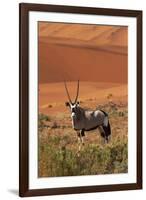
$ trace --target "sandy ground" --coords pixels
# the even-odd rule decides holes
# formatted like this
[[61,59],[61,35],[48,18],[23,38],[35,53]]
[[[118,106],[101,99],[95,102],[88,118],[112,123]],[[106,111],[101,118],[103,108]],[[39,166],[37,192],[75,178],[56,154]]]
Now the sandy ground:
[[[109,94],[112,94],[112,101],[117,102],[115,101],[127,102],[127,84],[109,83],[88,82],[80,82],[80,91],[78,100],[82,102],[88,102],[89,107],[90,107],[90,103],[92,100],[92,108],[94,109],[100,104],[106,103],[109,99],[107,98]],[[65,106],[65,102],[68,101],[68,100],[63,82],[60,83],[55,83],[39,84],[39,112],[41,112],[50,115],[64,111],[65,112],[68,110]],[[76,95],[76,91],[77,83],[75,82],[68,82],[67,84],[70,95],[73,101]]]

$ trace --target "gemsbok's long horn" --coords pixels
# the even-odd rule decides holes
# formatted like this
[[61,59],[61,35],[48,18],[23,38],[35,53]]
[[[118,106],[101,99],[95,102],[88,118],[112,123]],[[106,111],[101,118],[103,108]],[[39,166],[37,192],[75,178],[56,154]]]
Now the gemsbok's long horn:
[[70,102],[72,105],[72,101],[69,94],[67,86],[65,80],[64,83],[67,95]]
[[74,103],[76,103],[78,98],[79,92],[79,81],[78,79],[77,88],[77,92],[76,97]]

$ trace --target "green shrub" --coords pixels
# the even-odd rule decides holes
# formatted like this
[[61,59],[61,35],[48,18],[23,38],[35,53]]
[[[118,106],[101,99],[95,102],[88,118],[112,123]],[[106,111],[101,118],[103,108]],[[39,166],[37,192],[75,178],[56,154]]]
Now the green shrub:
[[127,173],[128,166],[128,162],[127,143],[124,141],[115,142],[115,144],[102,146],[100,145],[90,144],[84,147],[81,151],[78,157],[75,149],[71,149],[67,148],[66,143],[63,144],[61,137],[57,136],[52,136],[46,141],[44,141],[39,144],[39,176],[44,176],[48,177],[55,176],[64,176],[87,175],[107,174],[120,173]]

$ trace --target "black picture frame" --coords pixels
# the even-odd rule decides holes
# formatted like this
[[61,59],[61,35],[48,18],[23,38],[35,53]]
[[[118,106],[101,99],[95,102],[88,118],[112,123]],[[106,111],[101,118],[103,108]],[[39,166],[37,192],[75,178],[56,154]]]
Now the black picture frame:
[[[142,11],[136,10],[127,10],[115,9],[99,8],[81,7],[65,6],[51,5],[39,4],[35,4],[21,3],[19,6],[19,69],[19,115],[20,119],[19,124],[19,170],[20,168],[19,177],[19,195],[22,197],[33,196],[50,195],[67,194],[80,193],[101,192],[123,190],[129,190],[142,189]],[[29,43],[29,11],[53,12],[68,13],[88,14],[95,15],[117,16],[134,17],[137,19],[137,182],[135,183],[122,184],[110,185],[84,186],[78,187],[71,187],[44,189],[36,189],[30,190],[29,187],[29,132],[28,130],[29,124],[29,64],[28,47]]]

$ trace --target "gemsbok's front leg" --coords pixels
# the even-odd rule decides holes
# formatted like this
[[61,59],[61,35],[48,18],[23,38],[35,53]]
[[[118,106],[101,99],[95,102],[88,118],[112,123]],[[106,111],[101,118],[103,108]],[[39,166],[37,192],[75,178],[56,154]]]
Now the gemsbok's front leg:
[[78,146],[79,144],[78,149],[78,154],[80,152],[81,148],[82,140],[81,136],[81,132],[79,131],[77,131],[78,141]]
[[78,152],[78,156],[81,150],[82,145],[84,145],[84,139],[85,133],[84,135],[84,130],[79,130],[81,131],[77,131],[78,141],[79,147]]
[[81,143],[83,146],[84,144],[84,140],[85,132],[86,131],[82,130],[80,131]]

